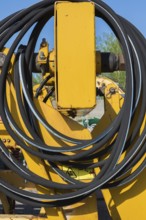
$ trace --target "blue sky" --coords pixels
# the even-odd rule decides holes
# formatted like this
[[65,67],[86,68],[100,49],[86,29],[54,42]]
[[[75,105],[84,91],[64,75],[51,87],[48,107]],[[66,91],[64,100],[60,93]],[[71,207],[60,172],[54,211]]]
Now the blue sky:
[[[143,34],[146,38],[146,0],[135,1],[133,0],[119,0],[121,1],[115,0],[104,0],[104,2],[110,6],[115,12],[127,19],[137,27]],[[34,4],[40,1],[38,0],[0,0],[1,3],[0,8],[0,20],[12,13],[21,9],[28,7],[33,4]],[[53,47],[53,36],[49,33],[53,32],[53,21],[48,24],[48,25],[41,35],[41,39],[42,38],[46,35],[45,37],[47,37],[51,48]],[[107,31],[108,32],[110,31],[108,27],[101,22],[98,26],[98,30],[96,30],[97,35],[98,34],[102,34],[102,33]]]
[[104,0],[104,2],[110,6],[116,13],[127,19],[137,27],[143,34],[146,38],[146,0],[138,0],[140,1],[134,0]]

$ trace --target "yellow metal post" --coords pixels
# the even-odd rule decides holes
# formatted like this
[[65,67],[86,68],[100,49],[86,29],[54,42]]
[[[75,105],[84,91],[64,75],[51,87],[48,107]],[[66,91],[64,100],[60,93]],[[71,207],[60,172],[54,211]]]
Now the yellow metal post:
[[96,65],[95,61],[96,57],[95,48],[95,11],[94,4],[90,2],[75,3],[67,2],[56,2],[55,9],[55,43],[56,65],[56,93],[57,103],[58,109],[69,109],[94,108],[96,101],[96,91],[95,87],[96,83]]

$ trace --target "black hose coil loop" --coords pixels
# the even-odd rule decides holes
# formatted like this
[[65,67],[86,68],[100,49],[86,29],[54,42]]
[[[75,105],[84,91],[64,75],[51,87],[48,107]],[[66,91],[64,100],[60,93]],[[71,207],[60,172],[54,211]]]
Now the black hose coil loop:
[[[21,202],[36,206],[46,206],[53,207],[69,205],[79,201],[88,196],[99,188],[114,187],[120,186],[133,180],[146,167],[146,160],[144,160],[131,175],[126,175],[130,171],[144,155],[146,150],[146,128],[145,124],[146,118],[146,101],[145,97],[146,91],[146,87],[144,84],[146,81],[146,43],[145,39],[142,35],[133,25],[123,18],[115,13],[113,10],[100,0],[96,0],[90,1],[95,3],[95,10],[96,16],[102,18],[111,27],[121,44],[126,64],[126,91],[125,100],[122,108],[118,115],[107,129],[95,138],[87,141],[79,140],[68,137],[54,129],[40,114],[33,103],[32,96],[32,66],[33,56],[37,40],[41,31],[44,26],[54,14],[54,6],[55,0],[45,0],[28,8],[15,13],[0,21],[0,52],[4,48],[9,39],[17,32],[17,36],[11,46],[5,61],[0,78],[0,114],[6,129],[20,147],[30,153],[43,159],[48,160],[54,171],[64,179],[69,184],[63,184],[44,179],[31,171],[25,167],[14,158],[7,149],[0,139],[0,159],[11,169],[27,180],[37,184],[59,190],[60,189],[69,190],[65,194],[47,195],[42,195],[21,190],[16,188],[3,180],[0,180],[0,190],[10,197]],[[18,105],[23,120],[32,138],[28,137],[19,127],[10,112],[7,101],[6,92],[6,83],[10,61],[13,54],[17,50],[14,70],[14,82]],[[59,169],[58,162],[62,164],[66,163],[80,167],[80,160],[84,161],[83,166],[90,167],[100,167],[100,172],[91,183],[83,183],[72,178]],[[39,135],[35,126],[36,119],[44,125],[45,129],[61,140],[73,143],[75,145],[69,148],[65,146],[58,148],[46,145]],[[109,151],[109,159],[102,160],[97,163],[85,163],[89,160],[99,157]],[[33,26],[33,30],[28,40],[27,46],[20,46],[22,38]],[[105,149],[102,147],[113,138],[117,133],[117,138]],[[123,152],[128,149],[128,153],[120,163],[118,161]],[[70,157],[64,153],[70,151],[76,153]],[[81,150],[93,144],[93,147],[85,151]],[[139,136],[140,129],[144,122],[144,128]],[[38,149],[38,152],[27,146],[32,146]],[[22,99],[21,90],[22,85],[24,101]],[[136,125],[131,133],[132,124]],[[83,2],[75,0],[74,2]],[[139,116],[137,121],[137,114]]]

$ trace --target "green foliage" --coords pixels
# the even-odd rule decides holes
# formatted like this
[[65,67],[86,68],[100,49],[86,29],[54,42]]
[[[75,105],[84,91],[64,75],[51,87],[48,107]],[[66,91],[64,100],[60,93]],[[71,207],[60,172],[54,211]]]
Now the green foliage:
[[42,80],[42,74],[33,73],[33,80],[32,78],[33,82],[33,86],[40,83]]
[[[110,34],[108,33],[104,33],[102,37],[98,37],[97,40],[96,44],[97,46],[97,50],[100,50],[102,52],[112,52],[116,54],[121,54],[122,52],[119,42],[115,35],[111,32]],[[125,71],[116,71],[112,73],[103,73],[101,74],[111,79],[117,83],[118,83],[120,87],[124,90],[125,90],[125,88],[126,76]]]

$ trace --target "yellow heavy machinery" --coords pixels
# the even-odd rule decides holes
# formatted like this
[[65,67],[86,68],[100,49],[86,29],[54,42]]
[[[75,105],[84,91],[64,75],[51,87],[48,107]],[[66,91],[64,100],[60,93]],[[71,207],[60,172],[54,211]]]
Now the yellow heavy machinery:
[[[44,0],[26,9],[15,13],[2,20],[0,24],[0,119],[0,195],[4,215],[0,214],[0,219],[27,219],[76,220],[80,219],[89,220],[106,219],[104,212],[100,214],[98,194],[101,192],[112,220],[142,220],[146,218],[145,202],[146,198],[146,186],[145,181],[146,169],[146,160],[145,156],[146,146],[146,88],[145,84],[146,80],[146,44],[145,39],[142,35],[131,23],[119,16],[100,0],[86,1],[66,1]],[[112,29],[119,41],[123,52],[123,57],[109,53],[103,53],[96,51],[95,30],[95,17],[101,17]],[[97,96],[101,96],[104,101],[104,114],[91,132],[76,120],[92,111],[99,106]],[[35,52],[36,43],[42,28],[54,15],[54,50],[50,52],[47,40],[42,40],[39,51]],[[126,89],[124,93],[117,84],[110,79],[102,77],[102,72],[110,72],[123,69],[126,71]],[[15,215],[16,201],[30,206],[39,207],[39,216]],[[41,73],[43,78],[40,84],[32,86],[32,72]],[[13,35],[15,39],[9,49],[6,44]],[[26,45],[22,45],[23,36],[27,36],[28,41]]]

